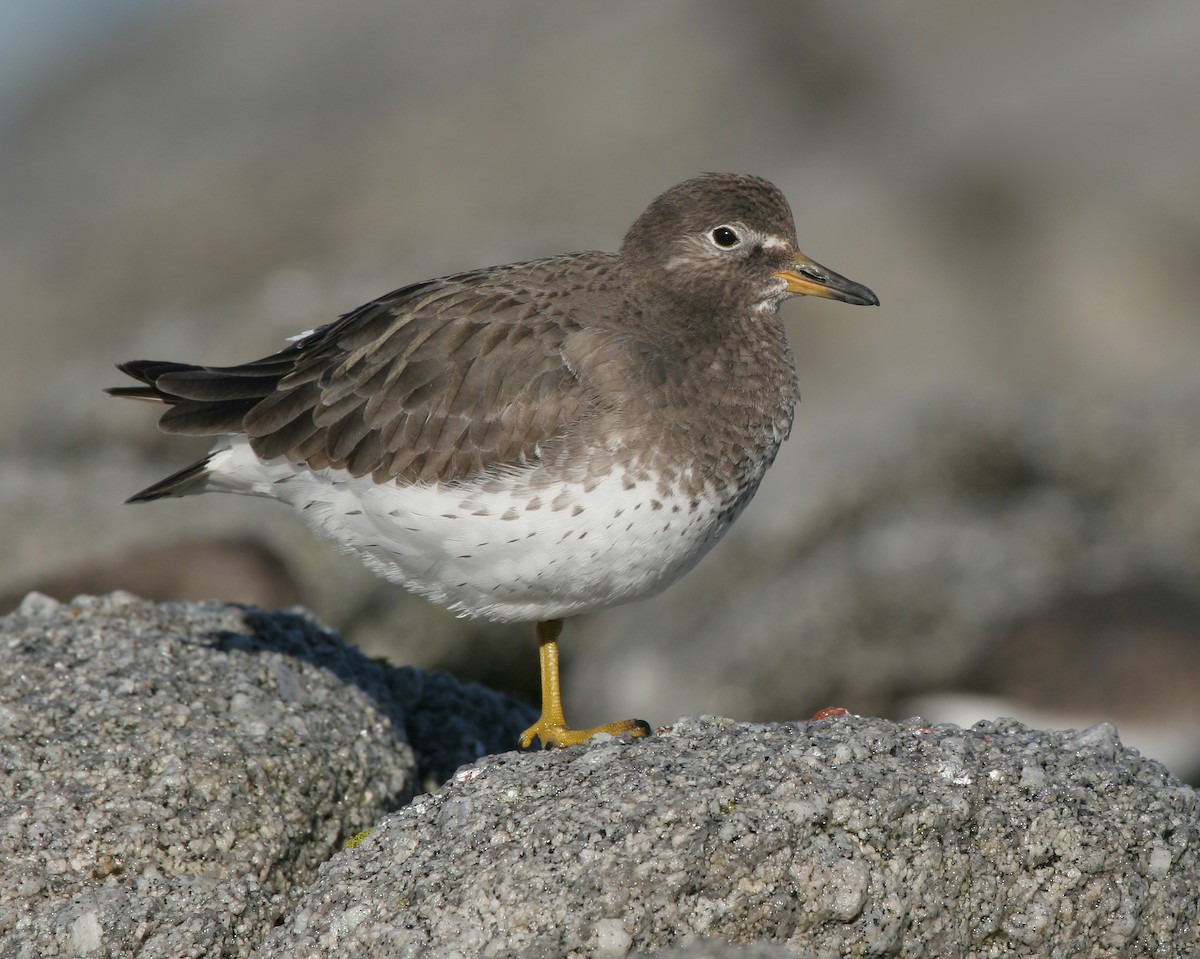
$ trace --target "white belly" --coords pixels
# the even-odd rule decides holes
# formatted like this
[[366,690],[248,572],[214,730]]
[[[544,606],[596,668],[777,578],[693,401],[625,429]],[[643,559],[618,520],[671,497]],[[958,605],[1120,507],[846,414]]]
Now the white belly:
[[692,568],[720,537],[737,514],[721,509],[728,499],[713,489],[694,499],[662,490],[646,480],[629,487],[621,474],[608,475],[598,483],[567,482],[537,490],[487,491],[477,486],[377,485],[368,477],[355,478],[340,470],[314,470],[279,460],[260,462],[242,440],[216,453],[210,461],[209,489],[269,496],[291,504],[318,534],[361,558],[372,571],[460,615],[503,621],[535,621],[563,617],[619,603],[663,589]]

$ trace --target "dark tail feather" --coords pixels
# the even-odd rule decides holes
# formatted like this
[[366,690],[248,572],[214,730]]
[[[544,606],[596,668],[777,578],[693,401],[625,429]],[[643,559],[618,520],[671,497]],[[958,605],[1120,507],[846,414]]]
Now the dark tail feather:
[[141,399],[170,403],[177,402],[178,397],[159,389],[156,384],[159,377],[168,373],[187,372],[198,368],[192,365],[168,362],[139,360],[117,363],[117,369],[146,385],[134,387],[115,387],[104,390],[111,396]]
[[145,385],[108,388],[108,395],[160,403],[170,407],[160,416],[159,425],[163,432],[192,435],[212,435],[241,432],[243,417],[273,390],[278,381],[287,371],[287,364],[272,357],[260,362],[232,368],[211,368],[172,362],[137,360],[118,364],[118,369]]
[[127,499],[126,503],[146,502],[170,496],[179,496],[203,492],[208,473],[208,464],[211,457],[206,458],[180,470],[140,491]]
[[125,398],[144,400],[152,402],[166,402],[164,395],[153,387],[119,387],[107,388],[103,391],[110,396]]

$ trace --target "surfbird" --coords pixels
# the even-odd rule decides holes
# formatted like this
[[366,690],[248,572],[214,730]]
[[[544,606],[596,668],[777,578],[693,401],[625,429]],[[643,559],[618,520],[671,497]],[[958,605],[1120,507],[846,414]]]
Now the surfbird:
[[713,547],[750,500],[790,429],[798,396],[794,362],[777,309],[793,295],[821,296],[857,305],[878,305],[872,291],[818,264],[798,250],[792,213],[782,191],[764,179],[745,175],[707,174],[682,182],[655,199],[630,228],[617,252],[581,252],[466,272],[404,286],[293,340],[287,348],[263,359],[227,367],[138,360],[118,365],[142,385],[110,389],[109,393],[166,404],[158,425],[167,433],[218,436],[209,455],[131,497],[130,503],[213,491],[270,497],[291,505],[314,530],[382,576],[461,616],[535,623],[541,667],[542,715],[521,737],[521,745],[572,746],[599,732],[647,734],[646,723],[629,719],[577,731],[566,724],[560,695],[557,644],[564,618],[657,593],[687,572]]

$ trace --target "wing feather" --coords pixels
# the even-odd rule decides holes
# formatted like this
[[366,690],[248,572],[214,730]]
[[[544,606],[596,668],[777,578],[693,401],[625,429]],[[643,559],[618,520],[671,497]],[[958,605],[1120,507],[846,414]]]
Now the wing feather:
[[462,274],[404,288],[359,308],[269,357],[230,368],[138,361],[121,367],[146,385],[116,391],[169,404],[159,423],[166,431],[189,433],[246,433],[259,457],[285,457],[317,469],[332,467],[382,480],[437,482],[465,480],[488,470],[529,463],[595,411],[598,397],[565,356],[566,342],[582,328],[569,296],[555,288],[563,280],[588,293],[589,318],[604,306],[615,307],[603,281],[613,262],[608,254],[564,257]]

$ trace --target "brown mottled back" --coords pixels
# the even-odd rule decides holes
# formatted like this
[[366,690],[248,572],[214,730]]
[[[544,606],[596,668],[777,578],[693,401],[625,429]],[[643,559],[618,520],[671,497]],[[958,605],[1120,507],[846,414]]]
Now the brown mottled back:
[[149,386],[124,391],[172,404],[159,423],[166,432],[205,435],[244,432],[261,458],[284,457],[316,468],[333,467],[382,480],[434,482],[468,479],[495,465],[520,466],[534,459],[540,446],[566,433],[602,402],[583,386],[564,356],[564,342],[580,328],[560,302],[555,283],[573,282],[595,310],[616,309],[618,301],[607,282],[616,262],[611,254],[588,254],[475,271],[404,288],[365,305],[273,356],[234,367],[198,367],[137,361],[120,367]]

